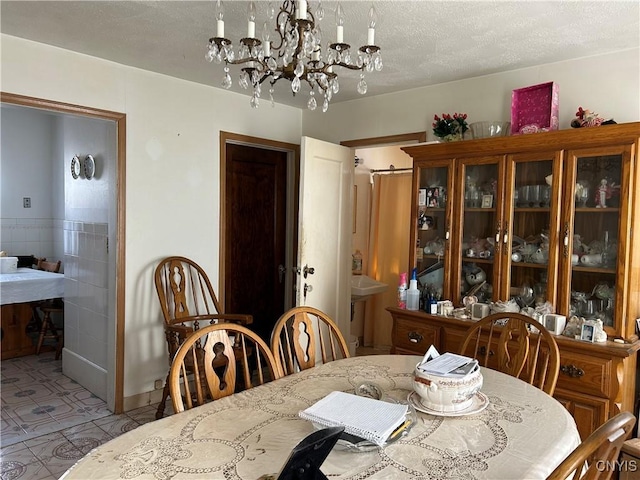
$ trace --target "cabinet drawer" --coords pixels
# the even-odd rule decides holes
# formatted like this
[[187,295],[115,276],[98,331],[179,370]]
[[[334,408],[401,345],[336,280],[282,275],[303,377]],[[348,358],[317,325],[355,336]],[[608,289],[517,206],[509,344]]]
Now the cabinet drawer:
[[414,321],[403,319],[395,319],[393,344],[395,348],[412,351],[419,355],[423,355],[430,346],[439,344],[439,336],[440,328]]
[[608,359],[585,355],[573,352],[561,352],[560,372],[558,379],[557,388],[561,388],[569,391],[574,391],[609,397],[611,393],[611,378],[612,360]]

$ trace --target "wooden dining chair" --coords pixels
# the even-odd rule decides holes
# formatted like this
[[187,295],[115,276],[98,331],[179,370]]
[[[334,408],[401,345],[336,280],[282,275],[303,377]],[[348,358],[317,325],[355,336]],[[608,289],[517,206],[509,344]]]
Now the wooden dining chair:
[[[54,341],[55,349],[55,360],[60,358],[64,344],[64,302],[62,298],[55,298],[34,302],[31,304],[34,317],[40,325],[40,329],[36,349],[36,355],[39,355],[45,340],[50,339]],[[38,259],[36,269],[54,273],[59,273],[61,266],[61,261],[52,262],[42,259]],[[57,326],[54,321],[54,317],[62,317],[62,323]],[[41,319],[38,311],[43,314]]]
[[494,369],[521,379],[539,388],[548,394],[553,395],[559,374],[560,356],[558,347],[554,337],[544,326],[531,317],[517,313],[508,312],[493,314],[483,318],[471,326],[467,332],[459,352],[477,359],[482,366]]
[[281,316],[274,327],[271,337],[271,350],[284,374],[288,375],[304,369],[315,367],[317,359],[317,351],[320,350],[322,364],[338,359],[350,357],[348,346],[336,323],[327,315],[321,311],[312,307],[301,306],[290,309]]
[[616,463],[625,440],[631,433],[636,421],[635,416],[629,412],[621,412],[610,419],[593,432],[548,476],[546,480],[564,480],[568,479],[577,480],[609,480],[618,468]]
[[[154,275],[155,286],[164,320],[164,327],[170,365],[179,347],[192,332],[199,329],[201,323],[208,324],[220,322],[232,322],[244,325],[252,324],[252,316],[245,314],[225,314],[220,304],[210,281],[204,269],[191,259],[180,256],[172,256],[164,259],[157,265]],[[157,419],[162,418],[167,398],[170,394],[168,373],[163,392],[156,414]]]
[[[177,351],[172,363],[169,376],[170,394],[175,413],[236,393],[237,381],[242,381],[243,389],[248,389],[282,377],[282,373],[268,346],[256,333],[241,325],[230,323],[220,323],[202,327],[194,332],[185,340]],[[238,361],[238,352],[240,352],[240,360]]]

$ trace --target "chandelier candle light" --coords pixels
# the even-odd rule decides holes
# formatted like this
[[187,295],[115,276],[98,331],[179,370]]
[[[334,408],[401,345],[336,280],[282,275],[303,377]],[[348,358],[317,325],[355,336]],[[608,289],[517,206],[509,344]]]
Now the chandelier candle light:
[[320,0],[314,13],[309,9],[306,0],[284,0],[277,15],[271,1],[267,7],[267,18],[271,21],[276,19],[275,28],[270,28],[268,22],[264,22],[261,39],[255,38],[256,5],[254,1],[249,2],[247,13],[247,36],[240,39],[238,53],[234,52],[231,40],[225,38],[224,19],[224,8],[221,0],[216,1],[217,35],[210,39],[206,59],[210,62],[225,63],[222,86],[228,90],[232,84],[229,65],[243,65],[239,78],[239,84],[243,89],[254,88],[250,103],[253,108],[258,108],[263,83],[269,80],[269,96],[273,107],[274,84],[281,79],[289,80],[294,97],[300,90],[305,80],[310,88],[307,106],[311,111],[317,108],[316,94],[323,96],[322,111],[326,112],[333,95],[339,92],[338,74],[333,69],[337,66],[362,72],[357,87],[358,93],[365,95],[367,90],[364,73],[382,69],[382,61],[379,47],[374,44],[377,13],[373,4],[369,11],[367,45],[360,47],[354,60],[350,50],[350,45],[344,42],[344,10],[339,2],[336,8],[336,42],[328,44],[326,51],[322,50],[323,33],[319,24],[324,16],[324,9]]

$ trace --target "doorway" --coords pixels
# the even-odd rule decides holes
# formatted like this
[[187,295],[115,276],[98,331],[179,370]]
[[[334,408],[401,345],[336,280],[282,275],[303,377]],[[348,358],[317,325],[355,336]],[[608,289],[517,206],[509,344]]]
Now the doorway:
[[253,316],[252,329],[268,343],[273,326],[282,313],[293,306],[296,258],[299,174],[299,146],[222,132],[221,138],[221,253],[220,299],[225,312],[249,314]]
[[[115,144],[112,149],[115,153],[114,177],[110,186],[114,199],[113,217],[109,221],[109,236],[116,247],[108,255],[108,302],[110,306],[107,317],[105,348],[106,352],[102,378],[105,384],[107,406],[113,413],[121,413],[123,409],[124,349],[124,294],[125,284],[124,280],[125,244],[125,153],[126,115],[114,112],[30,97],[1,92],[0,99],[2,103],[51,112],[76,120],[82,117],[114,122],[115,130]],[[72,159],[65,154],[64,163],[66,167]],[[97,178],[102,167],[98,163]],[[89,373],[85,376],[93,378],[98,377]],[[81,359],[81,355],[74,355],[74,358]],[[84,381],[76,379],[83,386]],[[90,389],[91,385],[85,385]]]

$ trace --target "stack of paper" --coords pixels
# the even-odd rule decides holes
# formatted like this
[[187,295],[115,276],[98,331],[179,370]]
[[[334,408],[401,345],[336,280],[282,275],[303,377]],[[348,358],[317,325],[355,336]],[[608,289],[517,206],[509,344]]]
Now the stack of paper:
[[419,371],[430,374],[441,376],[464,376],[476,370],[478,364],[477,360],[471,358],[466,356],[450,353],[439,354],[436,349],[432,345],[425,355],[422,362],[417,367]]
[[380,446],[384,444],[395,429],[404,423],[408,409],[407,405],[386,402],[338,391],[334,391],[308,408],[298,413],[300,417],[327,427],[338,426],[344,426],[346,432],[370,441]]

